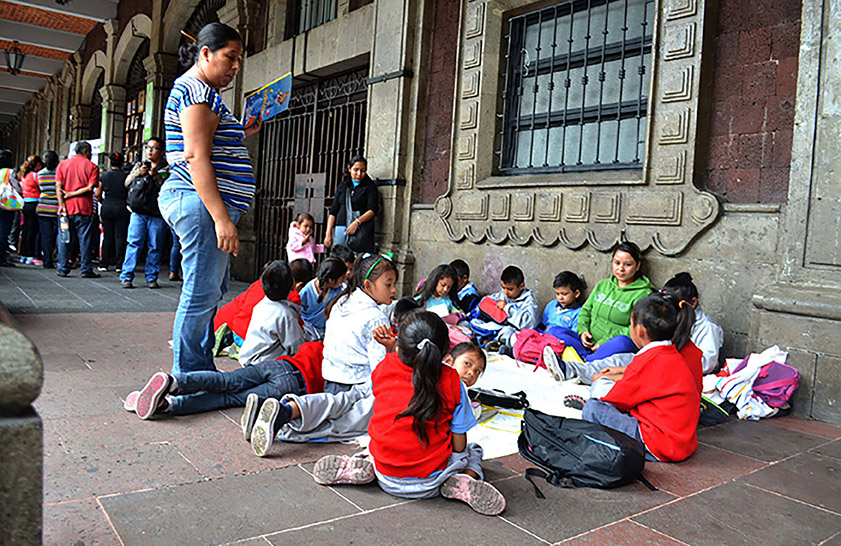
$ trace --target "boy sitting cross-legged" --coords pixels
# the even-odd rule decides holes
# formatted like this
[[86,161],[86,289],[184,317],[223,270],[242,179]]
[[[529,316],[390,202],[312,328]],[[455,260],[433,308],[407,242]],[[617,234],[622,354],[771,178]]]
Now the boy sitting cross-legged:
[[[516,334],[524,328],[535,328],[539,320],[539,308],[533,292],[525,287],[523,271],[515,266],[508,266],[502,272],[500,280],[501,290],[487,297],[496,301],[498,307],[507,313],[507,320],[497,331],[489,345],[490,349],[497,348],[500,353],[510,354],[516,340]],[[478,319],[473,319],[470,325],[475,325],[478,320],[480,327],[489,325]]]
[[643,441],[646,447],[646,458],[650,460],[678,462],[688,458],[697,448],[696,426],[699,418],[700,395],[693,374],[684,359],[672,343],[677,325],[678,303],[674,297],[660,293],[654,293],[637,302],[631,312],[630,337],[640,350],[609,391],[599,398],[590,398],[583,407],[583,419],[601,424]]

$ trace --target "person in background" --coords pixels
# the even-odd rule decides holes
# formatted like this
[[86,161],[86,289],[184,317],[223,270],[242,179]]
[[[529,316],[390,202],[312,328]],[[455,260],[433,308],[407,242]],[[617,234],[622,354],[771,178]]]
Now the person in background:
[[[361,156],[353,156],[348,163],[347,169],[338,187],[331,207],[325,232],[324,247],[329,248],[334,244],[345,244],[355,252],[375,252],[374,232],[372,223],[379,207],[379,195],[376,185],[367,174],[367,160]],[[360,230],[354,241],[348,241],[348,236],[354,235]],[[350,210],[346,205],[350,201]]]
[[55,256],[58,231],[58,199],[56,193],[55,173],[59,162],[58,154],[50,149],[43,154],[44,167],[36,174],[39,190],[39,200],[36,210],[38,218],[43,260],[43,268],[55,268],[56,261]]
[[286,245],[287,259],[290,261],[301,258],[315,264],[315,253],[324,253],[324,246],[314,242],[313,233],[315,221],[312,215],[303,212],[296,215],[295,220],[290,226],[289,231],[289,240]]
[[101,260],[99,270],[106,271],[113,265],[118,273],[121,269],[125,256],[130,213],[126,206],[127,188],[125,183],[127,175],[123,169],[124,157],[120,152],[114,152],[109,155],[110,169],[100,176],[101,184],[96,190],[96,199],[101,202],[100,214],[103,231],[103,240]]
[[[14,265],[8,256],[9,238],[16,215],[16,211],[4,208],[0,208],[0,266],[5,267],[13,267]],[[15,190],[20,192],[21,188],[14,167],[12,152],[7,149],[0,149],[0,183],[4,183],[7,179]]]
[[[56,192],[59,204],[59,216],[68,215],[71,230],[75,229],[80,247],[81,278],[100,278],[99,274],[93,271],[92,258],[93,233],[94,190],[99,184],[99,169],[91,160],[91,145],[85,141],[77,142],[74,150],[75,154],[59,164],[56,171]],[[59,239],[57,272],[60,277],[67,277],[70,273],[70,245]]]
[[474,284],[470,280],[470,269],[468,264],[462,259],[455,259],[449,265],[456,271],[457,277],[457,304],[464,313],[471,313],[481,299],[480,295]]
[[37,180],[37,172],[43,168],[42,160],[37,154],[28,157],[25,163],[25,174],[21,181],[22,196],[24,200],[24,206],[22,211],[23,221],[19,253],[21,262],[37,265],[43,265],[43,261],[37,257],[41,253],[37,246],[39,227],[38,218],[36,210],[40,195],[40,191]]

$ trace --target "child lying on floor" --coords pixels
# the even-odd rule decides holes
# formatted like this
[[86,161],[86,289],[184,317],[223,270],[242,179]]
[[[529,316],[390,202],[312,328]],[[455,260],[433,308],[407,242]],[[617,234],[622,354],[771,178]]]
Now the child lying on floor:
[[[687,362],[671,341],[676,335],[688,339],[691,324],[682,323],[680,330],[676,333],[679,311],[692,308],[688,305],[680,306],[678,300],[669,294],[654,293],[637,302],[632,310],[630,330],[631,338],[640,350],[621,375],[614,375],[617,380],[606,394],[590,398],[583,407],[583,419],[616,429],[645,443],[647,460],[680,462],[691,455],[697,447],[696,429],[699,417],[700,392]],[[700,366],[700,351],[695,347],[695,358]]]
[[384,491],[402,498],[430,498],[440,495],[462,501],[481,514],[497,515],[505,509],[505,500],[501,493],[483,479],[481,446],[467,443],[466,432],[476,424],[464,384],[455,369],[440,364],[449,346],[446,324],[435,314],[428,312],[415,312],[401,325],[396,353],[389,353],[372,374],[374,405],[368,432],[371,438],[368,455],[354,456],[325,456],[316,463],[313,474],[316,482],[322,484],[363,484],[376,480]]

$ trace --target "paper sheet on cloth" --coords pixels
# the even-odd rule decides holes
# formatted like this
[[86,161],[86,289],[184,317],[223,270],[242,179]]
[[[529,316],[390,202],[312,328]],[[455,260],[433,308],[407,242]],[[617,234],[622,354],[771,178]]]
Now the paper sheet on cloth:
[[[547,370],[517,361],[511,357],[499,355],[489,358],[485,372],[475,386],[490,389],[497,389],[508,393],[525,392],[532,408],[548,414],[579,419],[582,412],[562,405],[564,397],[569,394],[576,394],[585,399],[589,398],[589,386],[579,384],[576,380],[561,382],[555,381]],[[484,450],[484,459],[491,459],[517,453],[517,440],[519,433],[519,423],[512,427],[512,417],[505,416],[504,421],[492,420],[476,426],[467,433],[468,442],[480,443]],[[502,410],[506,413],[517,413],[515,410]]]

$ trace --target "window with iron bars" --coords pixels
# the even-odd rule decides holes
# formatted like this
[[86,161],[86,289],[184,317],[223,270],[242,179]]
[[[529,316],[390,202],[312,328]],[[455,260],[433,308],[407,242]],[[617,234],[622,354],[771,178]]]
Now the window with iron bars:
[[293,18],[291,22],[289,37],[302,34],[316,27],[333,20],[336,16],[337,3],[336,0],[298,0],[294,5]]
[[507,175],[630,169],[641,169],[644,149],[654,13],[654,0],[574,0],[510,18],[501,118],[502,124],[498,174]]

